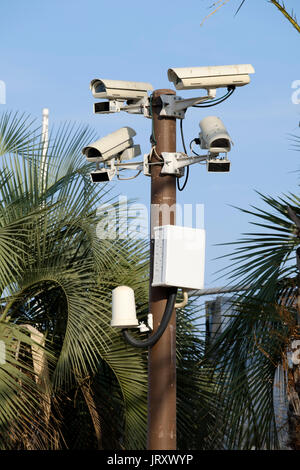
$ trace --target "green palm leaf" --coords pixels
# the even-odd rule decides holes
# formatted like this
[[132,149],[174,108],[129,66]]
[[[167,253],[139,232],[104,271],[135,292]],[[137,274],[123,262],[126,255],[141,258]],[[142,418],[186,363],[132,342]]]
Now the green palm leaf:
[[232,299],[231,310],[225,314],[223,325],[206,358],[212,366],[214,373],[218,378],[217,395],[222,413],[222,430],[227,448],[236,449],[279,449],[278,432],[276,425],[273,398],[274,379],[277,368],[284,359],[291,339],[297,334],[297,313],[295,307],[295,300],[297,281],[297,272],[295,252],[300,242],[299,232],[287,208],[291,208],[296,217],[300,215],[299,197],[292,194],[277,199],[259,194],[267,206],[266,210],[258,208],[242,211],[263,222],[251,222],[255,227],[259,227],[260,231],[246,234],[238,241],[227,245],[235,246],[235,251],[224,256],[231,261],[224,271],[227,275],[230,282],[238,285],[251,286],[244,293]]
[[0,120],[0,155],[2,156],[8,153],[30,154],[35,150],[41,148],[40,135],[40,127],[33,129],[31,125],[35,122],[28,115],[9,112],[2,113]]

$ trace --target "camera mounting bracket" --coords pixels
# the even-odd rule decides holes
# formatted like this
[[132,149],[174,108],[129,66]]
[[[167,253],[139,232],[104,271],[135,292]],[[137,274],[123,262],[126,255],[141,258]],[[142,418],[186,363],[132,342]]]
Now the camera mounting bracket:
[[172,152],[162,152],[161,154],[164,163],[160,174],[174,175],[181,178],[184,174],[184,167],[192,164],[202,162],[200,161],[205,161],[209,158],[209,154],[198,156],[187,156],[186,154],[178,152],[170,153]]
[[132,114],[143,114],[144,117],[151,118],[150,112],[150,108],[149,97],[144,97],[139,100],[131,102],[131,100],[108,100],[94,103],[94,114],[107,114],[114,113],[122,111]]
[[207,100],[214,99],[216,95],[216,89],[211,88],[207,90],[209,93],[205,96],[186,99],[176,95],[160,95],[162,103],[162,108],[160,112],[160,116],[165,116],[174,117],[180,119],[184,119],[187,108],[200,103]]

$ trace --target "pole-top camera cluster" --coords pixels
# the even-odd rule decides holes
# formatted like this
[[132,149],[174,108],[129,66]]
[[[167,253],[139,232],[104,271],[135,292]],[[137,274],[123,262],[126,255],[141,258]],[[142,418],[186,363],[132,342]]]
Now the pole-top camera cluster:
[[[235,88],[247,85],[250,81],[250,75],[254,73],[254,68],[249,63],[241,65],[174,68],[168,69],[168,78],[174,85],[177,90],[203,89],[207,91],[207,95],[191,98],[185,98],[175,95],[160,95],[162,106],[159,114],[183,120],[188,107],[215,106],[231,95]],[[124,170],[135,170],[149,176],[151,172],[151,165],[147,154],[142,161],[136,162],[129,161],[141,154],[140,146],[134,144],[133,138],[136,134],[134,130],[128,127],[124,127],[92,143],[82,150],[88,161],[96,163],[96,170],[90,174],[93,182],[107,182]],[[200,133],[192,142],[208,152],[203,155],[198,154],[190,147],[194,155],[189,157],[186,153],[162,154],[161,161],[156,164],[161,164],[161,174],[173,174],[179,178],[183,176],[185,167],[195,163],[206,161],[207,171],[212,172],[228,172],[230,168],[230,162],[227,157],[232,145],[232,140],[221,119],[215,116],[208,116],[200,121]],[[135,114],[141,114],[148,118],[152,118],[152,95],[153,87],[150,83],[142,82],[123,81],[97,78],[91,81],[90,86],[93,96],[98,100],[94,105],[94,111],[97,115],[124,111]],[[216,98],[216,92],[217,88],[228,88],[226,97]],[[206,101],[208,105],[200,105]]]
[[[96,164],[96,169],[91,174],[91,180],[96,183],[110,181],[115,175],[120,179],[131,179],[142,173],[150,177],[152,165],[160,165],[160,176],[171,175],[181,178],[191,165],[197,163],[206,163],[208,172],[230,172],[230,162],[227,156],[232,146],[232,140],[222,120],[215,116],[206,116],[199,122],[200,132],[190,143],[191,157],[185,152],[162,152],[158,156],[154,144],[148,154],[144,155],[143,161],[131,161],[142,153],[140,147],[134,143],[135,131],[129,127],[124,127],[84,147],[82,151],[88,161]],[[188,108],[193,107],[203,108],[217,105],[229,98],[236,88],[250,83],[250,75],[254,73],[254,68],[249,64],[238,65],[174,68],[168,69],[168,77],[177,90],[187,90],[202,89],[206,91],[206,95],[187,98],[171,94],[160,94],[161,108],[159,112],[161,117],[172,117],[180,120],[182,129],[182,121]],[[94,113],[105,114],[123,111],[134,114],[141,114],[147,118],[153,119],[152,104],[152,87],[151,83],[101,79],[92,79],[90,86],[93,96],[98,100],[94,105]],[[156,332],[146,341],[137,341],[127,332],[127,328],[140,328],[140,332],[152,330],[152,317],[148,314],[148,325],[139,324],[136,317],[133,290],[126,286],[120,286],[113,291],[113,311],[112,326],[123,328],[126,341],[137,347],[145,347],[154,345],[162,335],[171,317],[174,306],[179,309],[183,304],[175,304],[177,288],[184,287],[184,281],[171,281],[166,284],[171,290],[161,324]],[[132,178],[120,178],[120,172],[125,170],[134,170],[138,172]],[[184,272],[182,263],[177,267],[181,276],[183,272],[190,274],[191,261]],[[227,92],[223,97],[215,98],[218,88],[226,88]],[[193,143],[207,152],[201,155],[193,149]],[[164,259],[160,266],[164,273],[168,260]],[[181,249],[176,248],[172,256],[173,261],[179,257],[175,254]],[[199,255],[204,264],[204,248]],[[189,251],[182,259],[189,259]],[[157,158],[153,161],[153,151]],[[171,271],[174,275],[174,265]],[[192,259],[196,258],[193,252]]]

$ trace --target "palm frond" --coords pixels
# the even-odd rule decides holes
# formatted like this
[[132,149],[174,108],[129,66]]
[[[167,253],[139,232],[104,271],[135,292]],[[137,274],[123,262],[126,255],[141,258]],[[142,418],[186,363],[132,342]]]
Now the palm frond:
[[288,13],[285,6],[283,2],[279,3],[281,2],[274,0],[269,0],[269,2],[273,4],[287,19],[298,32],[299,34],[300,32],[300,25],[298,24],[296,16],[292,10],[291,14]]
[[286,195],[277,199],[260,194],[261,199],[266,204],[266,209],[254,207],[250,210],[239,209],[261,222],[251,222],[253,226],[259,227],[259,232],[247,233],[237,242],[226,244],[235,247],[234,251],[223,256],[231,261],[224,271],[232,282],[239,285],[247,285],[251,288],[231,299],[229,311],[224,313],[218,334],[213,341],[205,359],[211,365],[218,382],[216,393],[223,413],[221,425],[227,448],[234,449],[279,449],[278,429],[276,425],[273,396],[275,372],[285,359],[291,338],[298,337],[297,312],[295,306],[298,284],[298,276],[295,252],[300,243],[299,230],[295,221],[300,215],[299,198],[293,194]]
[[40,135],[41,129],[38,127],[33,129],[32,126],[34,122],[27,114],[20,114],[17,112],[4,112],[0,119],[0,156],[10,153],[14,153],[30,155],[35,150],[41,148]]
[[[288,12],[283,2],[282,2],[275,0],[268,0],[268,2],[274,5],[283,15],[292,25],[298,32],[299,34],[300,30],[300,26],[297,20],[296,16],[294,12],[288,13]],[[210,14],[205,17],[201,24],[202,25],[208,18],[214,14],[223,6],[229,2],[229,0],[217,0],[219,1],[213,3],[211,7],[211,8],[215,8],[214,9]],[[235,17],[245,3],[246,0],[242,0],[235,13]]]
[[251,285],[254,293],[258,288],[263,293],[271,292],[271,286],[285,278],[296,276],[295,253],[295,249],[299,245],[300,241],[298,230],[290,216],[287,207],[291,207],[296,214],[300,215],[299,198],[294,195],[290,195],[277,199],[260,194],[262,199],[270,209],[265,210],[258,208],[254,210],[239,209],[257,219],[261,219],[266,223],[250,222],[254,225],[266,230],[263,232],[246,233],[244,237],[237,241],[229,244],[236,246],[235,252],[222,256],[230,259],[232,262],[223,271],[230,272],[229,276],[230,282],[237,282],[241,285]]

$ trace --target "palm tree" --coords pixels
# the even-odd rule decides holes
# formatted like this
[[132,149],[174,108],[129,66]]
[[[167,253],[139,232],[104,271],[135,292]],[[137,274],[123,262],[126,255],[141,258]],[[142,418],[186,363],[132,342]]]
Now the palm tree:
[[[88,142],[95,139],[94,133],[86,127],[65,125],[50,134],[48,149],[28,116],[5,113],[0,120],[0,147],[2,162],[0,176],[0,268],[1,304],[0,339],[5,343],[6,362],[0,366],[0,449],[144,449],[146,440],[147,404],[147,351],[141,351],[128,346],[119,334],[110,327],[111,289],[123,283],[134,288],[139,316],[143,319],[148,314],[148,242],[119,237],[115,239],[97,237],[96,225],[104,220],[106,208],[103,204],[109,202],[115,210],[116,226],[119,231],[118,219],[123,209],[117,206],[107,185],[92,185],[89,178],[90,166],[82,158],[81,149]],[[199,357],[203,356],[204,344],[200,329],[195,323],[200,308],[191,303],[177,315],[178,329],[178,411],[179,449],[197,448],[200,441],[203,448],[210,448],[217,438],[211,434],[215,421],[214,387],[207,366],[199,367]]]
[[[299,196],[291,194],[276,199],[272,197],[259,194],[267,209],[242,210],[256,219],[252,224],[259,228],[258,232],[244,234],[240,241],[228,244],[236,246],[234,252],[224,256],[231,258],[231,262],[225,271],[229,272],[229,282],[249,288],[244,293],[232,299],[232,306],[225,316],[223,329],[211,346],[205,359],[210,363],[217,381],[216,394],[223,421],[217,426],[222,428],[226,447],[234,449],[246,448],[269,449],[279,448],[280,431],[274,405],[274,388],[279,386],[286,395],[287,407],[283,422],[289,425],[290,439],[283,444],[294,449],[299,449],[299,406],[300,402],[299,387],[299,365],[291,363],[291,344],[293,340],[299,340],[299,262],[296,264],[296,252],[300,242],[299,220],[300,212]],[[280,370],[282,374],[280,382],[276,384],[275,378]]]
[[[96,135],[88,128],[64,125],[50,135],[45,164],[43,144],[29,117],[5,113],[0,120],[0,147],[2,159],[0,178],[0,267],[1,309],[0,338],[6,345],[6,363],[0,365],[0,407],[1,447],[6,448],[113,447],[123,446],[131,448],[142,446],[146,409],[146,382],[145,359],[125,346],[110,326],[110,291],[114,287],[125,282],[135,289],[139,309],[142,314],[146,307],[145,279],[148,271],[144,242],[130,239],[97,239],[95,227],[105,217],[101,209],[103,202],[114,202],[106,186],[100,187],[91,184],[89,178],[90,169],[81,156],[81,148]],[[94,429],[92,433],[85,433],[84,428]],[[32,413],[40,402],[40,411]]]

